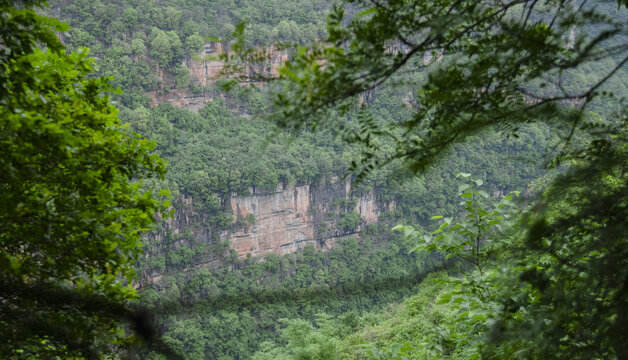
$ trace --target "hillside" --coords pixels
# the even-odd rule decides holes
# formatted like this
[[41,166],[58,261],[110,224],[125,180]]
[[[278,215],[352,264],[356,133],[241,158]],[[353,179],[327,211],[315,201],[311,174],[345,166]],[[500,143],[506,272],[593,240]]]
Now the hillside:
[[[367,355],[358,345],[373,342],[373,358],[387,358],[403,351],[404,342],[413,342],[414,359],[427,355],[416,349],[426,343],[433,358],[454,356],[453,339],[462,347],[464,335],[478,335],[471,326],[450,331],[458,325],[454,310],[437,302],[446,292],[421,281],[426,277],[455,282],[461,272],[470,271],[458,261],[447,260],[445,252],[412,252],[418,241],[389,230],[398,223],[412,224],[418,230],[433,228],[433,215],[461,217],[458,173],[468,173],[484,182],[482,189],[493,203],[512,190],[521,191],[523,203],[542,193],[554,175],[543,169],[558,148],[560,132],[545,123],[518,124],[517,137],[504,136],[509,129],[483,129],[450,146],[423,172],[416,175],[401,161],[393,161],[368,173],[361,181],[349,171],[353,162],[365,153],[363,144],[345,142],[341,130],[306,127],[296,132],[278,128],[271,115],[277,110],[268,100],[269,85],[226,91],[214,82],[223,63],[213,58],[229,49],[229,36],[241,20],[247,23],[244,35],[251,47],[275,49],[277,43],[305,45],[327,36],[325,25],[331,4],[326,1],[81,1],[55,0],[46,13],[68,22],[73,28],[59,36],[71,51],[85,45],[96,59],[97,75],[111,76],[124,93],[113,95],[121,120],[144,139],[156,142],[155,153],[168,162],[164,180],[148,179],[141,182],[156,193],[163,189],[171,193],[173,217],[160,216],[157,226],[143,235],[144,253],[136,259],[138,306],[154,311],[159,336],[169,349],[186,359],[317,358],[352,358]],[[331,110],[322,121],[331,124],[345,124],[344,131],[357,134],[365,117],[381,128],[412,117],[419,93],[402,86],[382,86],[357,99],[350,99],[342,111]],[[581,66],[568,74],[567,86],[576,87],[621,61],[609,56],[600,67]],[[275,51],[262,67],[271,73],[295,55],[294,51]],[[145,343],[133,357],[161,359],[163,349]],[[625,94],[627,73],[622,67],[607,86]],[[419,72],[392,77],[393,81],[424,83],[428,77]],[[392,141],[377,139],[377,156],[398,152]],[[591,109],[602,115],[615,112],[614,101],[594,102]],[[449,326],[448,333],[436,334],[427,329],[441,322]],[[522,240],[511,234],[506,238],[520,249]],[[543,90],[551,93],[564,84],[552,84]],[[428,275],[446,269],[450,274]],[[325,353],[328,344],[333,344],[333,352]]]

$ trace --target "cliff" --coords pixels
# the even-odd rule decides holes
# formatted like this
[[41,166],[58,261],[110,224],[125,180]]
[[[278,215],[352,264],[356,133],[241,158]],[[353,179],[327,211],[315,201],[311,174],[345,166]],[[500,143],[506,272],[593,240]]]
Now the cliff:
[[[227,49],[226,51],[221,43],[213,42],[207,42],[202,50],[195,56],[184,60],[183,65],[189,70],[190,76],[190,83],[194,84],[197,88],[202,88],[215,83],[224,67],[225,62],[219,58],[221,54],[226,53],[231,54]],[[204,93],[194,93],[189,89],[174,89],[148,92],[152,99],[152,106],[168,102],[177,107],[185,108],[191,111],[197,112],[208,102],[213,101],[213,95]],[[254,73],[274,76],[278,75],[277,69],[287,60],[289,55],[287,51],[270,48],[271,49],[260,49],[260,51],[264,51],[266,55],[266,61],[247,66],[243,75],[245,77]],[[157,74],[164,84],[170,82],[165,71],[158,71]],[[255,83],[259,86],[263,86],[263,83]]]
[[[193,258],[184,260],[185,267],[200,267],[217,265],[231,249],[238,258],[254,257],[270,254],[282,255],[297,251],[310,244],[321,250],[331,249],[338,239],[356,236],[370,224],[377,222],[381,214],[394,209],[394,204],[386,204],[378,201],[376,191],[370,191],[355,195],[351,190],[351,181],[322,181],[317,184],[312,184],[284,186],[280,184],[275,190],[266,190],[251,189],[251,194],[247,196],[232,195],[229,199],[222,199],[223,211],[231,214],[231,224],[226,231],[211,225],[211,216],[195,205],[191,198],[183,198],[172,217],[163,222],[160,229],[147,235],[146,258],[165,257],[187,249],[203,249],[194,253]],[[153,268],[141,274],[145,280],[156,281],[166,269]]]
[[[271,192],[254,193],[250,196],[233,196],[230,203],[232,212],[241,223],[246,223],[247,217],[255,220],[252,224],[247,224],[234,231],[228,232],[221,236],[231,238],[230,244],[240,257],[265,255],[270,253],[283,254],[294,252],[308,244],[312,244],[320,249],[330,249],[337,238],[357,233],[367,225],[377,221],[382,211],[388,211],[389,207],[378,205],[375,192],[368,192],[354,198],[351,193],[351,181],[314,185],[310,184],[277,189]],[[339,223],[343,217],[352,214],[359,214],[359,221],[355,228],[342,228]]]

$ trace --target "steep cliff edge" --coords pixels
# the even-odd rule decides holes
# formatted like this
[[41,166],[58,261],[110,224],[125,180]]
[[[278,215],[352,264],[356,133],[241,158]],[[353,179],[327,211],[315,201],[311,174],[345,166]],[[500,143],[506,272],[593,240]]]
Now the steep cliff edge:
[[[369,192],[353,197],[351,193],[351,185],[350,181],[316,185],[292,186],[285,188],[279,188],[274,191],[257,193],[247,196],[237,196],[231,198],[231,209],[238,222],[245,224],[235,231],[229,232],[222,236],[231,238],[230,244],[240,257],[249,255],[256,256],[270,254],[284,254],[293,252],[310,243],[320,249],[328,249],[332,247],[336,239],[359,232],[367,225],[377,222],[381,212],[390,210],[394,205],[378,204],[375,192]],[[354,226],[343,227],[341,221],[348,216],[358,219]],[[252,224],[247,223],[246,218],[253,219]]]
[[[231,51],[225,49],[222,43],[214,42],[206,42],[202,50],[195,56],[185,59],[182,64],[185,68],[189,70],[190,82],[196,89],[202,89],[215,83],[226,62],[219,58],[221,54],[226,53],[231,54]],[[174,106],[196,112],[208,102],[213,101],[213,95],[203,92],[194,93],[190,88],[174,89],[165,90],[163,87],[161,91],[152,91],[146,92],[152,97],[152,107],[162,103],[170,103]],[[270,76],[277,76],[279,67],[288,60],[289,54],[287,50],[279,50],[272,48],[267,49],[258,49],[266,54],[266,60],[260,63],[247,66],[243,75],[250,75],[254,73]],[[157,71],[157,75],[163,84],[172,83],[165,71]],[[263,83],[257,81],[256,85],[263,86]]]
[[[303,249],[308,244],[322,250],[327,250],[333,247],[337,240],[351,236],[356,236],[369,225],[377,222],[381,214],[394,209],[395,204],[378,201],[376,190],[358,194],[351,191],[352,185],[350,180],[336,181],[321,181],[316,184],[292,185],[288,186],[280,185],[274,190],[251,189],[251,194],[247,196],[232,195],[229,199],[222,199],[224,213],[230,213],[230,227],[222,230],[211,222],[211,215],[201,209],[189,198],[182,199],[172,218],[165,220],[160,229],[147,235],[146,259],[152,258],[156,266],[151,266],[143,271],[142,278],[151,282],[159,279],[160,274],[176,269],[217,265],[229,253],[240,258],[254,257],[272,254],[283,255]],[[176,256],[188,256],[180,261],[181,266],[171,259]],[[162,258],[163,265],[158,265],[158,258]]]

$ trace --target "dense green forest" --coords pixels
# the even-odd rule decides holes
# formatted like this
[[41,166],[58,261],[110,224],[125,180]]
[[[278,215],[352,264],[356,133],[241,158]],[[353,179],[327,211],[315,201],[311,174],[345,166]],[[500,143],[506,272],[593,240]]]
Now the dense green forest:
[[[547,128],[534,126],[522,131],[518,139],[506,141],[496,132],[490,131],[452,149],[439,165],[419,177],[410,177],[407,169],[398,163],[370,174],[354,191],[376,189],[380,201],[393,200],[398,206],[369,229],[375,234],[363,235],[353,254],[343,252],[344,246],[326,253],[318,252],[314,255],[287,255],[275,260],[266,258],[262,264],[235,258],[218,238],[219,232],[233,227],[230,209],[222,208],[219,199],[234,193],[248,195],[250,187],[274,189],[278,183],[317,183],[321,178],[346,174],[358,148],[344,144],[331,133],[306,132],[295,137],[275,132],[274,127],[262,118],[264,107],[256,109],[260,94],[252,90],[246,96],[213,101],[196,114],[165,103],[147,111],[145,120],[129,115],[131,125],[148,138],[157,140],[157,151],[170,165],[164,181],[154,185],[171,190],[174,200],[181,195],[192,197],[198,210],[213,214],[208,224],[214,231],[214,245],[187,238],[184,246],[175,246],[176,241],[185,238],[185,234],[153,241],[145,248],[168,248],[137,264],[140,272],[166,274],[154,288],[141,293],[149,308],[165,309],[158,319],[164,338],[173,349],[192,358],[202,358],[202,354],[214,358],[248,358],[262,343],[276,337],[283,319],[313,319],[324,312],[335,318],[351,311],[357,314],[376,310],[410,295],[426,265],[407,254],[410,247],[387,233],[399,221],[426,224],[436,211],[456,213],[457,173],[465,171],[474,171],[489,181],[488,191],[503,192],[511,187],[526,190],[531,182],[544,173],[542,168],[551,134]],[[405,107],[393,89],[379,93],[372,102],[373,116],[382,122],[402,116]],[[225,259],[226,268],[219,271],[179,272],[209,255]],[[332,297],[306,294],[321,288],[334,292],[363,283],[366,288],[355,290],[357,295]],[[235,302],[214,313],[215,300],[206,300],[206,296],[231,299],[250,296],[244,303]],[[398,286],[382,290],[369,289],[371,281],[388,281]],[[249,108],[254,116],[248,119],[233,113],[226,104],[234,108]],[[273,304],[293,290],[305,295],[286,303]],[[357,110],[348,116],[359,117]],[[276,260],[280,265],[268,265]]]
[[[190,82],[189,71],[184,62],[194,57],[204,48],[205,39],[227,39],[241,22],[248,24],[245,31],[248,44],[259,46],[267,46],[278,43],[295,44],[305,44],[324,36],[326,16],[329,8],[329,1],[172,1],[54,1],[46,11],[51,16],[65,20],[72,28],[62,36],[70,51],[82,47],[88,47],[92,56],[100,59],[97,65],[97,74],[115,77],[111,84],[124,88],[124,94],[113,96],[121,105],[135,108],[140,105],[148,107],[152,102],[145,91],[165,89],[190,88],[197,92],[208,91]],[[166,72],[166,78],[159,76],[161,70]]]
[[[8,358],[275,359],[622,359],[628,357],[628,294],[626,134],[625,98],[628,94],[627,3],[620,1],[575,4],[559,1],[468,2],[382,1],[214,1],[54,0],[45,8],[38,0],[0,1],[1,11],[1,184],[4,201],[0,222],[0,356]],[[332,218],[339,241],[329,250],[311,244],[286,255],[240,256],[230,245],[230,235],[256,222],[254,214],[238,220],[229,199],[291,186],[318,186],[338,177],[354,183],[347,198],[334,199]],[[249,54],[272,47],[285,47],[290,58],[264,86],[233,86],[227,75],[252,59]],[[203,48],[217,44],[237,50],[225,65],[225,78],[201,86],[193,81],[187,65]],[[165,102],[154,106],[154,96],[178,90],[208,99],[197,113]],[[369,192],[384,209],[374,223],[367,224],[352,208],[357,198]],[[188,228],[179,229],[169,213],[197,214]],[[210,236],[196,239],[199,228]]]

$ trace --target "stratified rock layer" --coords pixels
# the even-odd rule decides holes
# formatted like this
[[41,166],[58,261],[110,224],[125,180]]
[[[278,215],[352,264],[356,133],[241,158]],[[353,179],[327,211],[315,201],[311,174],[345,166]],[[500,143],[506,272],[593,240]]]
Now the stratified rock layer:
[[[320,248],[330,248],[336,238],[348,234],[335,227],[342,213],[352,210],[360,214],[363,220],[362,226],[378,221],[380,211],[375,194],[370,192],[355,198],[353,208],[342,208],[338,204],[338,199],[349,200],[350,183],[345,182],[315,186],[310,184],[302,186],[294,186],[269,192],[255,193],[250,196],[236,196],[231,198],[231,210],[243,224],[237,231],[223,235],[231,238],[230,244],[237,252],[240,257],[250,254],[256,256],[270,254],[284,254],[296,251],[307,244],[312,244]],[[247,218],[255,220],[252,224],[245,223]],[[360,227],[350,232],[357,232]],[[320,226],[326,223],[325,227]]]
[[[381,212],[392,210],[395,204],[380,204],[374,191],[351,195],[351,183],[347,181],[322,182],[315,185],[311,184],[287,186],[280,185],[274,190],[251,189],[251,195],[247,196],[232,195],[229,199],[223,199],[225,210],[232,213],[234,220],[230,230],[217,231],[206,224],[211,224],[210,216],[194,205],[193,199],[184,198],[178,206],[173,217],[165,221],[160,231],[147,234],[148,242],[147,256],[173,251],[182,246],[192,247],[198,244],[229,241],[229,246],[237,252],[238,257],[257,256],[272,254],[280,255],[295,252],[309,243],[322,250],[332,248],[338,238],[357,235],[366,225],[377,222]],[[362,220],[355,229],[342,229],[338,224],[341,218],[352,211],[358,213]],[[209,264],[216,260],[208,256],[202,263]],[[171,241],[163,241],[168,236]],[[156,247],[150,245],[161,244]]]
[[[219,56],[225,52],[221,43],[208,42],[204,45],[204,49],[199,52],[196,56],[186,59],[182,64],[190,71],[190,81],[200,87],[215,83],[224,67],[225,63]],[[187,89],[171,89],[167,91],[149,91],[148,93],[152,98],[152,107],[162,103],[170,103],[174,106],[184,108],[193,112],[197,112],[207,103],[213,100],[213,96],[206,94],[195,94]],[[247,66],[242,75],[264,74],[266,76],[277,76],[279,67],[288,60],[288,52],[270,48],[265,50],[267,59],[263,62]],[[165,72],[161,71],[157,74],[161,80],[163,84],[167,83]],[[256,82],[256,86],[264,86],[263,82]]]

